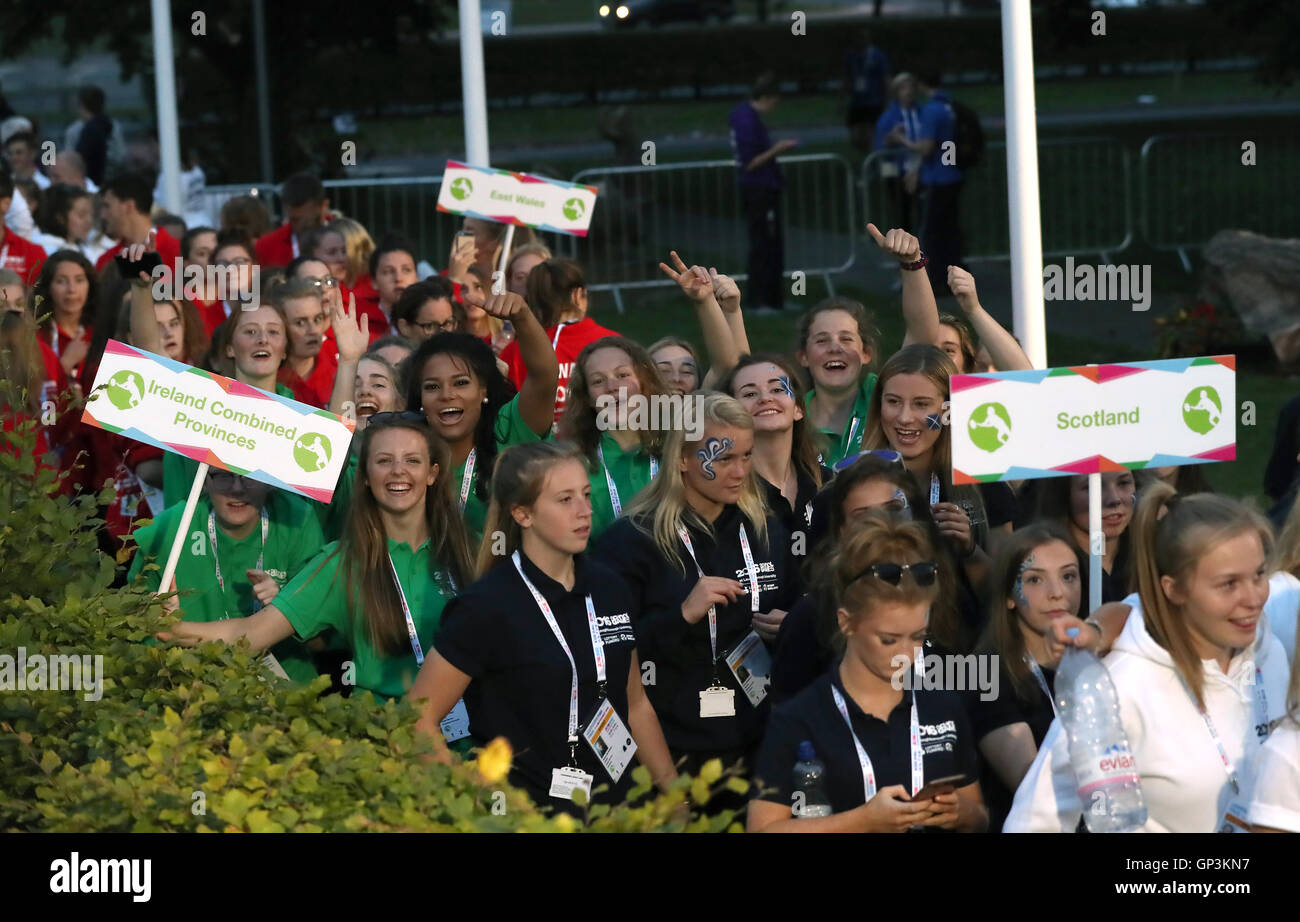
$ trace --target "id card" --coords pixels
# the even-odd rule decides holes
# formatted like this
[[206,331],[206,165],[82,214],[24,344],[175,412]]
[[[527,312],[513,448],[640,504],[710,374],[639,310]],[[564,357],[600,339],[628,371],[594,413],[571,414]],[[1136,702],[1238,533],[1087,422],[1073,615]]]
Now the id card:
[[289,680],[289,676],[285,671],[274,655],[268,651],[263,657],[262,662],[273,674],[282,679]]
[[551,787],[549,792],[550,796],[569,800],[573,800],[573,792],[578,789],[582,789],[590,800],[591,788],[593,776],[577,768],[571,767],[553,769]]
[[469,719],[463,698],[458,700],[456,704],[440,724],[440,729],[446,742],[454,742],[470,736]]
[[583,738],[594,752],[614,782],[618,782],[638,748],[625,725],[608,699],[602,699],[598,705],[592,719],[587,723],[582,732]]
[[1240,802],[1231,802],[1217,829],[1218,833],[1249,833],[1251,829],[1245,818],[1248,814],[1246,805]]
[[770,683],[771,665],[771,658],[762,640],[756,632],[752,631],[723,656],[726,662],[752,706],[757,707],[767,695]]
[[722,717],[730,717],[735,716],[734,690],[718,686],[713,686],[699,693],[701,718]]

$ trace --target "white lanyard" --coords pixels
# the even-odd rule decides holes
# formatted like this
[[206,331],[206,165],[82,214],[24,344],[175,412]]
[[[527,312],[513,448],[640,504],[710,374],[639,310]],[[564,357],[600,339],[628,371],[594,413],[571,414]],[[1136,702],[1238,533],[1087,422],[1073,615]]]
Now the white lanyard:
[[[616,518],[621,516],[621,503],[617,487],[607,467],[603,452],[603,446],[597,446],[598,456],[605,478],[613,512]],[[652,481],[657,475],[658,469],[658,460],[651,455],[650,460],[650,476]]]
[[940,498],[940,487],[939,480],[936,474],[932,473],[930,476],[930,503],[932,506],[938,503]]
[[459,509],[463,512],[466,506],[473,479],[473,475],[476,462],[476,448],[472,448],[466,460],[460,490]]
[[848,457],[854,454],[853,447],[853,442],[854,436],[858,428],[860,421],[860,417],[854,416],[852,419],[846,440],[844,444],[843,456]]
[[[753,611],[757,611],[758,599],[757,576],[749,550],[747,534],[742,522],[739,529],[742,546],[742,552],[745,557],[753,589],[752,600]],[[716,606],[711,606],[708,612],[708,619],[712,661],[716,666],[717,656],[717,625]],[[697,574],[701,579],[705,575],[698,562],[688,532],[684,526],[679,526],[678,531],[679,536],[688,551],[697,569]]]
[[1054,715],[1057,715],[1056,705],[1052,694],[1045,680],[1045,676],[1041,669],[1032,656],[1026,656],[1025,659],[1029,666],[1033,675],[1041,689],[1051,705]]
[[388,558],[406,623],[409,639],[418,666],[423,664],[425,658],[408,603],[392,557],[390,552]]
[[[832,693],[836,706],[844,720],[854,744],[860,765],[864,786],[865,802],[869,802],[875,795],[877,788],[872,762],[861,744],[852,727],[844,698],[837,687],[832,683]],[[923,785],[923,752],[920,745],[919,732],[919,723],[916,699],[916,689],[912,693],[909,741],[911,761],[911,794],[915,795]]]
[[[1240,793],[1240,787],[1235,767],[1231,764],[1211,717],[1206,709],[1202,707],[1200,713],[1215,745],[1226,773],[1235,793]],[[1255,675],[1255,705],[1257,716],[1256,725],[1266,725],[1268,721],[1267,699],[1263,684],[1261,670],[1256,666]]]
[[9,245],[7,242],[0,250],[0,268],[5,268],[5,264],[9,249]]
[[296,259],[300,254],[298,238],[291,232],[291,244],[293,257]]
[[[568,740],[572,745],[578,740],[578,673],[574,657],[547,601],[523,572],[520,554],[517,549],[512,555],[512,560],[522,580],[533,596],[549,627],[564,651],[571,667],[571,689],[568,720]],[[601,687],[601,698],[605,696],[606,671],[605,656],[591,594],[585,595],[585,605],[596,668],[597,680]]]
[[569,322],[562,322],[557,325],[553,341],[553,351],[558,351],[558,344],[562,329],[566,326],[575,322],[571,321]]
[[[215,510],[209,510],[208,533],[214,564],[216,578],[220,589],[224,594],[225,584],[219,562],[215,521]],[[265,546],[269,530],[269,519],[267,510],[265,506],[260,509],[261,531],[261,547],[255,569],[262,570],[264,561]]]

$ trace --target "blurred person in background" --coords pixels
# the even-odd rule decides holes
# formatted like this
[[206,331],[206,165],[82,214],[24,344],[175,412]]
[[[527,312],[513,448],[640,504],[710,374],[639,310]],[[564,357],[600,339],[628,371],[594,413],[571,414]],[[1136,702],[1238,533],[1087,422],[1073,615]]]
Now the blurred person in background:
[[864,153],[871,149],[872,128],[889,98],[890,62],[885,52],[873,44],[870,28],[859,31],[857,46],[846,53],[844,87],[847,98],[847,124],[853,146]]
[[257,195],[250,194],[232,197],[222,207],[220,215],[220,231],[234,230],[254,241],[267,233],[272,225],[271,215],[264,201]]
[[300,254],[300,240],[305,233],[329,220],[329,199],[319,178],[308,173],[297,173],[285,180],[280,191],[280,199],[284,208],[286,220],[280,227],[259,237],[256,242],[257,262],[265,269],[285,266]]

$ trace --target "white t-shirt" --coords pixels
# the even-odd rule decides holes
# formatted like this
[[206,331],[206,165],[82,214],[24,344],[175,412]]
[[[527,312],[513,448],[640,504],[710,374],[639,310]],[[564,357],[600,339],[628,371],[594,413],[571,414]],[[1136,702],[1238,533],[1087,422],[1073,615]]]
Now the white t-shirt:
[[1297,613],[1300,608],[1300,580],[1288,572],[1279,571],[1270,578],[1270,594],[1264,610],[1271,629],[1282,643],[1288,660],[1294,665],[1296,649]]
[[1247,821],[1253,824],[1300,834],[1300,727],[1289,719],[1284,719],[1268,738],[1257,757],[1253,795],[1248,811]]
[[4,217],[6,227],[21,237],[29,239],[36,231],[36,226],[30,209],[23,195],[15,189],[15,194],[11,197],[10,206]]

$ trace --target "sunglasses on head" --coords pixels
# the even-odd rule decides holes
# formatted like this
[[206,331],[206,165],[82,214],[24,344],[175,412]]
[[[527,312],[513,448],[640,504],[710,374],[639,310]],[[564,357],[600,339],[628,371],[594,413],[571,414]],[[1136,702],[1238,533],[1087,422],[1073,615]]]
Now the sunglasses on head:
[[844,458],[833,466],[833,470],[837,473],[842,472],[860,459],[867,457],[874,457],[900,467],[904,466],[901,453],[891,449],[876,449],[862,451],[852,456]]
[[907,564],[885,563],[871,565],[854,577],[854,581],[872,575],[879,579],[892,585],[898,586],[904,573],[910,573],[913,579],[918,586],[926,587],[935,584],[938,568],[936,563],[929,561]]
[[423,413],[407,410],[402,411],[386,411],[373,414],[369,417],[368,426],[372,427],[398,423],[428,423]]

